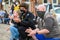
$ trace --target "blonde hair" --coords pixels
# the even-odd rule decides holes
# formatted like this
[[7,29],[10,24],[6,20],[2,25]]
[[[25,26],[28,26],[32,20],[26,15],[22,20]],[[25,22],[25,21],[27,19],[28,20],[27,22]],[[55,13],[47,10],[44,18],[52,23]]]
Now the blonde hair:
[[13,10],[18,13],[19,16],[21,12],[20,10],[19,10]]

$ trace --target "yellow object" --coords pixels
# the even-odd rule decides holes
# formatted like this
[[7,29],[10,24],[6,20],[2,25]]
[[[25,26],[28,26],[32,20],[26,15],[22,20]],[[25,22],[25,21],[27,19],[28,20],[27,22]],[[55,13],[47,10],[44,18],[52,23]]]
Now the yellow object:
[[20,9],[19,5],[18,5],[14,7],[14,10],[19,10]]

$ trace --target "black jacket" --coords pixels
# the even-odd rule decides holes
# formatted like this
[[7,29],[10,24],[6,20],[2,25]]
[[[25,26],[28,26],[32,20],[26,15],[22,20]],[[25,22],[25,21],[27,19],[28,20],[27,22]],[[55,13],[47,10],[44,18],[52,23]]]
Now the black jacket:
[[25,25],[23,26],[27,28],[31,27],[33,29],[37,28],[35,27],[36,21],[36,20],[33,14],[28,11],[27,11],[25,15],[22,13],[20,17],[22,21],[21,22],[22,25]]
[[19,40],[25,39],[24,40],[28,37],[26,32],[24,31],[27,29],[30,27],[30,28],[35,29],[36,27],[35,26],[35,22],[36,22],[35,18],[33,14],[29,12],[26,12],[25,16],[23,13],[20,15],[20,19],[23,20],[19,23],[13,22],[14,23],[16,28],[18,28],[18,30],[20,34],[19,38],[20,37],[23,38]]
[[29,12],[26,12],[25,16],[23,13],[20,15],[20,19],[23,20],[19,23],[17,23],[13,21],[11,22],[15,24],[15,26],[19,27],[22,26],[27,28],[31,27],[33,29],[37,28],[35,27],[36,21],[36,20],[33,14]]

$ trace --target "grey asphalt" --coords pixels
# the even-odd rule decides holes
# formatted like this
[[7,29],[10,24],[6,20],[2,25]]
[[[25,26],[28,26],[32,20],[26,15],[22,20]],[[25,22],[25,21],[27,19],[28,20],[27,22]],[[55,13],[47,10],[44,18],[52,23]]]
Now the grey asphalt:
[[[10,38],[10,31],[7,31],[6,28],[10,26],[6,24],[0,24],[0,40],[9,40]],[[60,26],[59,24],[59,28],[60,30]]]
[[10,26],[5,24],[0,24],[0,40],[9,40],[10,36],[10,31],[7,31],[6,28]]

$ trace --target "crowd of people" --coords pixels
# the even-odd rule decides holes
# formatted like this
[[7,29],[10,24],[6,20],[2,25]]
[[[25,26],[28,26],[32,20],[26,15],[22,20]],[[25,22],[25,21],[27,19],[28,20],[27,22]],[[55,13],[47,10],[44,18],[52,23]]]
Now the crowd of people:
[[[9,30],[10,30],[11,34],[10,40],[60,40],[60,31],[56,20],[54,16],[55,15],[50,14],[49,10],[48,12],[46,12],[46,8],[45,5],[41,5],[37,7],[39,8],[36,8],[37,15],[36,13],[36,15],[33,13],[29,11],[29,5],[25,3],[20,4],[20,2],[16,2],[18,3],[14,2],[11,7],[10,13],[8,14],[6,10],[2,11],[1,9],[0,12],[0,23],[2,23],[8,24],[9,22],[10,25],[11,26],[6,29]],[[4,21],[5,22],[3,22],[3,21]],[[41,24],[42,24],[42,25],[41,26]],[[39,26],[36,26],[37,25]]]
[[9,24],[9,19],[10,21],[9,15],[6,10],[4,10],[0,9],[0,24],[3,24],[1,23],[5,24]]

